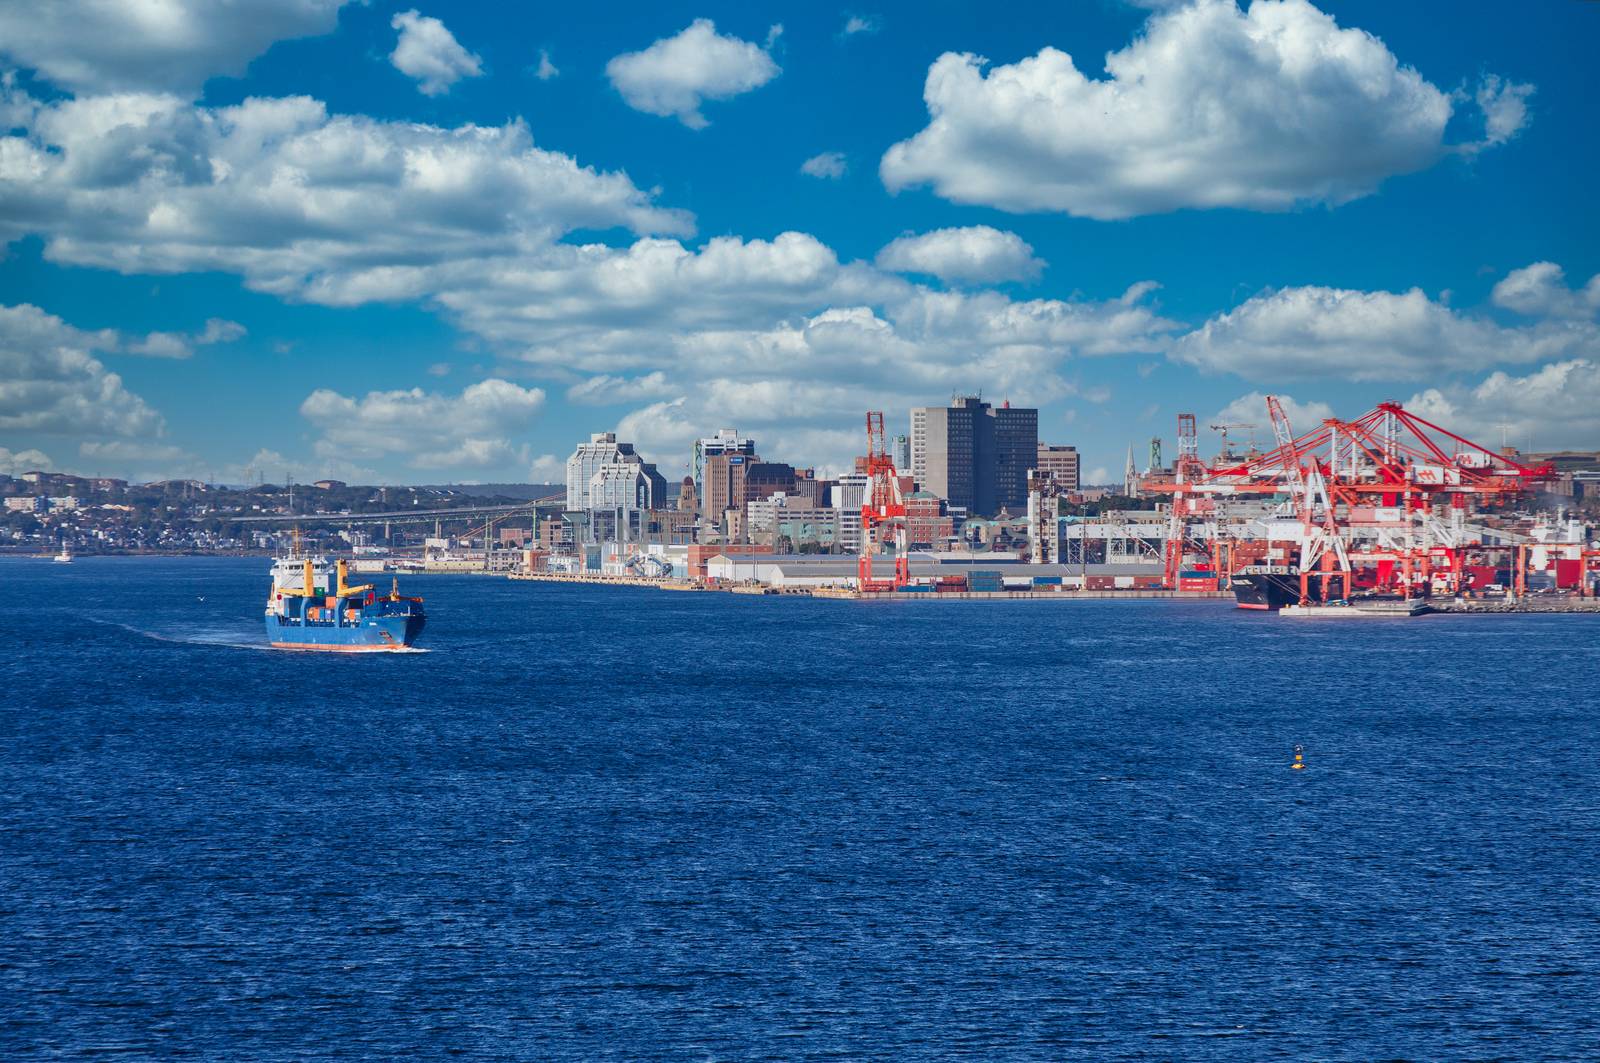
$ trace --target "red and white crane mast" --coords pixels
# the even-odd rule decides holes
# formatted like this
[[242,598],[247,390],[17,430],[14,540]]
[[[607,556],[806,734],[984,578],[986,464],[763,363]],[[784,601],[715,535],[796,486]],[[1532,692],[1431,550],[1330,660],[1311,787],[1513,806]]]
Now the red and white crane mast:
[[[861,515],[862,526],[861,551],[858,564],[858,588],[863,591],[896,590],[910,583],[907,543],[906,510],[897,471],[888,450],[881,411],[869,411],[866,416],[867,439],[866,470],[867,480],[863,497]],[[872,570],[872,559],[881,544],[884,530],[892,531],[895,550],[893,578],[888,581],[875,580]]]

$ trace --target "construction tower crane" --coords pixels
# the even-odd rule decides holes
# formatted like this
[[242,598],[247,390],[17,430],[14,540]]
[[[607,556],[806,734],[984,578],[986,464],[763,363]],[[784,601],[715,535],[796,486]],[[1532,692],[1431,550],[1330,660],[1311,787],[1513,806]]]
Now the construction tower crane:
[[1248,444],[1247,455],[1254,456],[1258,451],[1255,443],[1254,432],[1258,425],[1254,423],[1219,423],[1208,426],[1211,430],[1220,433],[1221,439],[1219,461],[1233,460],[1235,456],[1230,448],[1229,432],[1244,431],[1248,433]]
[[[861,591],[896,590],[910,583],[907,544],[906,510],[895,465],[887,449],[882,411],[869,411],[866,416],[867,440],[866,471],[867,479],[862,504],[861,551],[858,566],[858,586]],[[895,551],[893,578],[889,581],[875,580],[872,570],[872,560],[882,543],[885,532],[892,532]]]

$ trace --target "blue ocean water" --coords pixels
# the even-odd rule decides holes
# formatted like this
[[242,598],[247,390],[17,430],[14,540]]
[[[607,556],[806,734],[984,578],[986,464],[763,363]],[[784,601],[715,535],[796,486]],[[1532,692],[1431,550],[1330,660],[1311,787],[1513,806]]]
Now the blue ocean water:
[[[1241,612],[1217,602],[851,603],[433,577],[404,581],[428,602],[427,653],[363,658],[260,650],[266,565],[258,559],[81,559],[70,568],[28,559],[0,559],[0,1059],[479,1059],[1600,1060],[1600,621],[1590,617],[1479,617],[1313,624]],[[1297,742],[1310,767],[1289,770]]]

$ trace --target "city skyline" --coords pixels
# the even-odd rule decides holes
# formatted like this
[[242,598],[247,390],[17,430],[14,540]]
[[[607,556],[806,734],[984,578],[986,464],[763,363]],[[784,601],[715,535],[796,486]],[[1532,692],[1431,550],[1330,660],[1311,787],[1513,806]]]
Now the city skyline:
[[690,469],[692,442],[731,425],[759,441],[763,457],[836,475],[861,451],[863,411],[884,409],[893,434],[909,433],[909,410],[968,394],[1039,410],[1038,443],[1077,446],[1085,484],[1120,480],[1126,449],[1167,437],[1179,411],[1209,423],[1265,422],[1263,395],[1277,393],[1297,425],[1395,399],[1482,442],[1542,450],[1600,446],[1600,232],[1590,194],[1595,5],[1546,5],[1516,13],[1446,4],[1304,3],[1082,4],[994,13],[890,4],[859,10],[705,4],[560,14],[307,0],[292,6],[173,4],[165,21],[85,4],[0,4],[0,97],[8,114],[0,165],[0,473],[36,468],[140,479],[561,482],[573,442],[612,430],[675,485]]

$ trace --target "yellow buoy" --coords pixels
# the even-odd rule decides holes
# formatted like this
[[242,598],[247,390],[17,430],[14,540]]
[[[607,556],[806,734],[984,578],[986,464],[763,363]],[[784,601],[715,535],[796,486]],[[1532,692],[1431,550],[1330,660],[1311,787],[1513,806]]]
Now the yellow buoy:
[[1294,759],[1292,765],[1293,770],[1303,770],[1306,766],[1303,759],[1303,747],[1298,744],[1294,747]]

